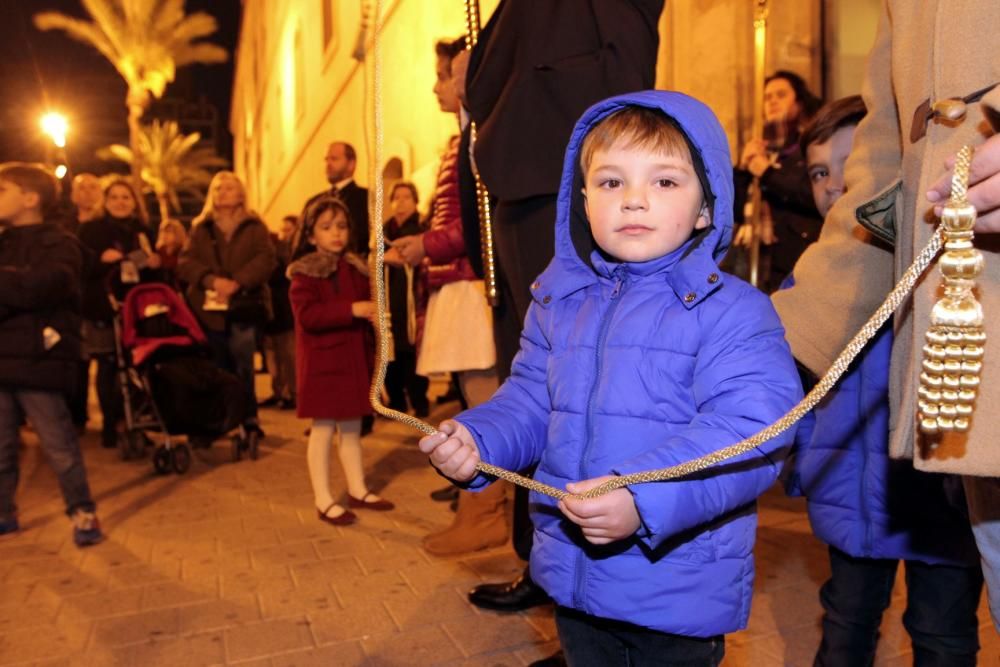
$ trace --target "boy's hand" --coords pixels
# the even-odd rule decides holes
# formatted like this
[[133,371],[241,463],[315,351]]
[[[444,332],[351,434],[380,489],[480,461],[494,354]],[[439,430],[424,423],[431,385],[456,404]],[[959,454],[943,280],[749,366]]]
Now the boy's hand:
[[[978,147],[974,153],[970,168],[968,196],[969,201],[977,210],[978,215],[974,230],[980,233],[1000,233],[1000,134],[995,134]],[[940,217],[944,203],[950,195],[951,181],[955,160],[953,156],[944,163],[948,172],[932,185],[926,196],[929,201],[936,204],[934,213]]]
[[[597,498],[584,500],[571,497],[567,497],[560,501],[558,506],[567,518],[581,527],[584,537],[593,544],[602,545],[630,537],[640,528],[640,518],[631,493],[626,488],[620,488]],[[567,484],[567,491],[572,494],[581,494],[614,478],[612,475]]]
[[100,259],[102,263],[111,264],[125,259],[123,253],[116,249],[112,248],[108,248],[101,254]]
[[475,465],[480,461],[478,449],[468,429],[455,420],[446,420],[440,424],[438,433],[426,436],[419,441],[418,445],[421,451],[429,455],[431,464],[446,476],[457,481],[466,482],[474,478],[477,473]]
[[423,259],[426,255],[422,234],[416,235],[405,236],[393,241],[391,245],[396,249],[404,261],[415,267],[420,264]]

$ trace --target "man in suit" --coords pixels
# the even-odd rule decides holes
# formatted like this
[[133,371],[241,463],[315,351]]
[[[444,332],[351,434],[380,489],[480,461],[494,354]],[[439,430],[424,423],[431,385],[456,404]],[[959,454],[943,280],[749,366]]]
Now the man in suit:
[[318,198],[325,195],[332,195],[340,198],[346,205],[351,215],[351,250],[362,257],[366,257],[369,251],[369,224],[368,189],[358,186],[354,180],[354,173],[357,165],[355,148],[350,144],[339,140],[329,145],[325,158],[326,177],[332,188],[318,193],[309,199],[304,207],[303,212]]
[[[476,166],[494,202],[493,225],[500,302],[494,313],[494,330],[497,349],[497,371],[502,382],[508,375],[519,346],[522,323],[531,300],[530,285],[553,257],[556,200],[565,150],[573,125],[588,107],[600,100],[620,93],[653,88],[658,44],[658,22],[665,0],[590,0],[585,3],[539,2],[535,0],[502,0],[482,31],[469,58],[463,86],[458,87],[471,119],[477,123]],[[470,602],[485,608],[508,611],[524,609],[548,600],[526,573],[510,583],[480,585],[470,592]],[[519,556],[526,561],[530,552],[532,528],[527,511],[527,492],[519,487],[515,493],[513,543]],[[465,63],[457,59],[454,73],[458,75]],[[475,237],[471,228],[465,238]]]

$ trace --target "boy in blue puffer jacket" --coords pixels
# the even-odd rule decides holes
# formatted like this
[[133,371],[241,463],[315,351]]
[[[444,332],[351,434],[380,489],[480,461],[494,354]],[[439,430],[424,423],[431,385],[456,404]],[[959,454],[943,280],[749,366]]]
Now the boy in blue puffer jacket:
[[[490,401],[441,424],[439,433],[423,438],[419,444],[442,474],[480,489],[492,481],[473,469],[479,459],[515,471],[537,464],[537,480],[579,494],[615,476],[678,464],[739,441],[778,419],[801,398],[801,385],[776,315],[764,294],[717,269],[731,239],[733,191],[729,145],[717,118],[703,103],[678,93],[650,91],[615,97],[592,106],[578,122],[568,145],[557,210],[555,257],[537,281],[511,376]],[[789,433],[746,455],[689,478],[631,486],[592,500],[531,496],[535,533],[530,575],[557,603],[555,620],[570,665],[657,664],[718,665],[724,653],[723,635],[747,624],[752,588],[756,498],[773,483],[791,437]]]
[[[814,663],[817,667],[851,667],[873,664],[883,612],[888,608],[900,559],[905,561],[907,596],[903,624],[910,636],[916,665],[974,666],[979,645],[977,611],[983,580],[959,477],[921,472],[908,461],[889,459],[889,369],[892,335],[891,323],[885,325],[838,383],[797,430],[795,455],[789,459],[786,486],[791,495],[805,495],[812,532],[829,547],[831,577],[820,590],[823,636]],[[866,112],[863,100],[858,95],[833,102],[820,110],[801,137],[816,206],[824,216],[844,192],[844,169],[856,126]]]

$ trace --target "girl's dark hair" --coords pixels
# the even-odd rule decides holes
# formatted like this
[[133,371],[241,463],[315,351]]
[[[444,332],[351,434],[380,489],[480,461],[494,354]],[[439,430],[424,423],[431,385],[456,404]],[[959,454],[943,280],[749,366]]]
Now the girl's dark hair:
[[782,79],[788,82],[795,94],[795,98],[800,108],[800,115],[799,122],[803,123],[811,119],[818,110],[822,104],[822,100],[811,93],[804,79],[796,73],[786,70],[778,70],[765,79],[765,85],[776,79]]
[[824,106],[819,110],[813,119],[803,132],[800,139],[800,146],[804,155],[808,146],[815,143],[821,144],[827,142],[840,128],[858,125],[866,113],[866,106],[859,94],[839,99]]
[[321,216],[327,212],[342,213],[346,220],[349,228],[348,247],[350,247],[353,227],[349,210],[342,200],[334,196],[324,195],[319,198],[309,205],[303,216],[303,223],[299,230],[298,241],[295,245],[296,249],[292,258],[297,258],[316,250],[315,246],[309,240],[313,233],[313,229]]
[[411,181],[399,181],[393,185],[390,191],[389,198],[390,202],[392,200],[397,190],[402,189],[408,189],[411,193],[415,204],[420,202],[416,186]]

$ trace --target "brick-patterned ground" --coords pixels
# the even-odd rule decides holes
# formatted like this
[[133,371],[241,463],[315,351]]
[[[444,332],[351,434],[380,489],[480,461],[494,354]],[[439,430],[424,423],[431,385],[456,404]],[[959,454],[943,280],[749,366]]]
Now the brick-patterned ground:
[[[91,482],[108,540],[96,547],[80,551],[72,543],[55,482],[31,435],[26,434],[20,495],[22,533],[0,538],[0,665],[131,665],[233,665],[284,667],[315,665],[524,665],[553,651],[556,645],[550,608],[506,615],[481,612],[468,604],[463,594],[475,583],[508,579],[521,568],[509,547],[458,559],[435,559],[420,549],[421,536],[451,520],[446,506],[430,501],[427,493],[442,484],[415,448],[416,435],[383,420],[365,441],[371,482],[398,507],[388,514],[364,513],[354,527],[334,528],[315,519],[304,458],[304,423],[285,411],[261,412],[267,435],[259,462],[229,463],[229,447],[219,443],[211,451],[198,453],[187,475],[155,477],[148,461],[123,463],[90,432],[83,441]],[[819,639],[817,589],[827,575],[825,548],[810,535],[801,503],[772,492],[763,500],[758,541],[758,577],[750,628],[727,639],[726,667],[808,666]],[[903,590],[901,579],[884,625],[877,665],[910,665],[908,639],[900,624]],[[1000,665],[1000,643],[982,606],[981,665]],[[436,420],[450,415],[455,404],[437,409]]]

